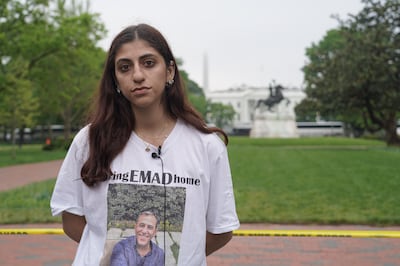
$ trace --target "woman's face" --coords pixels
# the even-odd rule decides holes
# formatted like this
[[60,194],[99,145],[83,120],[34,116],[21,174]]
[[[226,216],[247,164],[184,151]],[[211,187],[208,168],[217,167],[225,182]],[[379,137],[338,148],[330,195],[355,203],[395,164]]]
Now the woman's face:
[[150,109],[160,105],[164,89],[167,81],[173,79],[175,70],[173,61],[167,68],[164,59],[158,51],[152,47],[145,41],[139,39],[128,43],[123,44],[116,54],[115,61],[115,74],[120,91],[131,103],[133,110],[146,109]]

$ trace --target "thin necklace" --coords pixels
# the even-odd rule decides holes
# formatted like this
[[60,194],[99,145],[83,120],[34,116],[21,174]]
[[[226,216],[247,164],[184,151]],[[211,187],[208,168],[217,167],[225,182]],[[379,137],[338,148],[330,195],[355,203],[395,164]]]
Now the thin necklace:
[[159,142],[161,142],[165,140],[168,136],[169,135],[165,134],[164,133],[167,127],[167,123],[165,123],[163,128],[159,135],[157,136],[147,137],[147,138],[140,134],[136,131],[136,133],[142,141],[145,147],[145,151],[148,152],[151,150],[150,147],[151,144],[145,141],[145,139],[158,140],[163,140]]

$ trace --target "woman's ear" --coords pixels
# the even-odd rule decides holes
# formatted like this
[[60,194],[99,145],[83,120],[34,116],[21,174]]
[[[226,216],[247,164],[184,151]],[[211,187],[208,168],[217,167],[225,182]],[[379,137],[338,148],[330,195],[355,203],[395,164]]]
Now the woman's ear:
[[167,68],[167,80],[173,80],[175,76],[175,64],[173,60],[172,59],[169,63],[168,67]]

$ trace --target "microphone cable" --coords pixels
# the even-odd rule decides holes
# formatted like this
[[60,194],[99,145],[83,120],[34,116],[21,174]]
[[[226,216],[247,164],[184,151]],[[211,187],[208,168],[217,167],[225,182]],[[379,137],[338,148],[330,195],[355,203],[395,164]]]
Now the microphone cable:
[[163,219],[164,227],[163,234],[164,258],[164,265],[166,265],[166,210],[167,204],[166,199],[167,195],[166,182],[164,175],[164,164],[163,160],[161,156],[161,144],[158,148],[157,153],[155,152],[154,151],[151,155],[153,159],[160,159],[161,165],[161,179],[163,184],[164,192],[164,200],[163,213],[164,217]]

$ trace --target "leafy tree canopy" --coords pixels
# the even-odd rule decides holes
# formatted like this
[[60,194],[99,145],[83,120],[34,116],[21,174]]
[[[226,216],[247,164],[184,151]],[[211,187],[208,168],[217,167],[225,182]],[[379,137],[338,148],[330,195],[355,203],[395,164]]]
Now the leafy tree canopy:
[[[78,128],[83,124],[87,106],[96,89],[102,73],[106,52],[97,46],[99,41],[106,35],[105,26],[100,20],[98,15],[89,12],[89,1],[80,2],[73,0],[2,0],[0,5],[0,126],[9,132],[14,132],[14,128],[39,125],[64,124],[65,140],[70,139],[71,128]],[[188,73],[182,69],[181,73],[188,92],[189,99],[199,113],[206,118],[208,112],[218,109],[209,107],[202,89],[197,83],[190,79]],[[182,61],[178,59],[177,64],[182,66]],[[51,137],[51,131],[45,135]]]
[[343,120],[355,124],[361,124],[370,131],[384,130],[388,145],[400,145],[400,140],[396,132],[396,128],[400,107],[399,103],[400,97],[400,2],[395,0],[380,1],[372,0],[363,0],[364,8],[356,15],[351,15],[346,21],[337,18],[340,24],[340,28],[329,31],[323,40],[307,49],[306,54],[309,61],[304,67],[307,101],[311,99],[319,102],[320,113],[324,116],[339,117]]
[[[86,106],[83,102],[88,101],[96,86],[106,53],[97,47],[97,42],[105,35],[105,27],[99,20],[99,15],[88,13],[89,1],[85,4],[75,4],[74,0],[69,1],[63,0],[5,0],[0,5],[0,93],[5,94],[0,100],[0,110],[3,115],[1,125],[9,127],[12,133],[15,127],[20,127],[26,123],[24,117],[33,117],[37,120],[30,119],[30,124],[50,124],[62,121],[66,129],[66,139],[70,131],[71,126],[80,122],[83,112],[82,107]],[[13,107],[8,99],[9,93],[15,94],[16,90],[9,90],[14,86],[18,86],[20,93],[18,97],[20,104]],[[15,114],[25,114],[18,116],[14,116],[14,122],[6,121],[12,109]],[[27,106],[31,107],[27,116]]]

